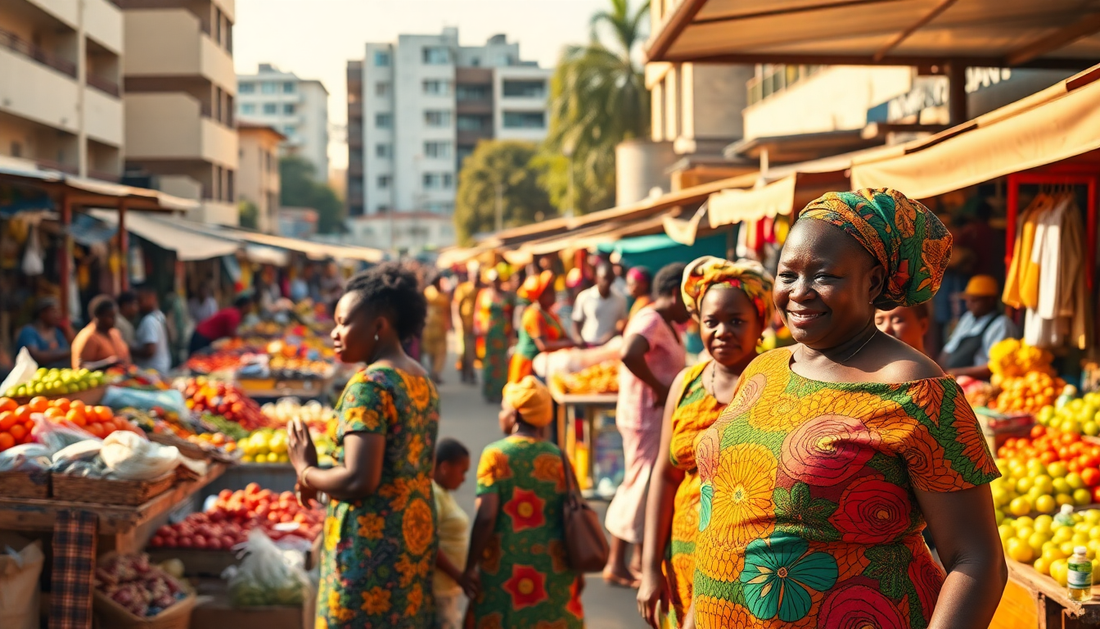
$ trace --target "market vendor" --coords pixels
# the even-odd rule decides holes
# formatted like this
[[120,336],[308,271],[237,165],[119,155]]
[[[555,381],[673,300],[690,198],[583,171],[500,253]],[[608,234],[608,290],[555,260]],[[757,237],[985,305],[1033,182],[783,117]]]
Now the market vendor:
[[594,347],[604,345],[621,332],[620,322],[626,320],[628,313],[626,296],[612,289],[616,278],[613,268],[610,264],[605,263],[596,268],[596,285],[583,291],[576,298],[572,315],[574,336],[589,346]]
[[1019,332],[1016,325],[1004,314],[999,311],[1000,292],[997,281],[990,275],[977,275],[970,279],[964,292],[964,298],[967,308],[946,344],[940,357],[940,365],[950,374],[956,376],[964,375],[987,381],[992,374],[988,366],[990,349],[999,342],[1007,338],[1018,338]]
[[131,363],[129,348],[116,327],[118,308],[114,299],[106,295],[100,295],[91,300],[89,311],[92,320],[74,339],[72,347],[72,369],[77,370],[83,368],[95,370],[117,365],[126,366]]
[[534,373],[533,362],[537,355],[544,352],[551,352],[574,347],[576,343],[569,337],[558,318],[551,310],[557,299],[553,289],[555,278],[553,271],[543,271],[538,274],[528,276],[524,283],[517,292],[517,296],[531,303],[524,310],[518,336],[518,341],[510,361],[508,382],[515,383]]
[[198,324],[193,332],[188,353],[192,355],[208,347],[216,341],[225,338],[235,337],[242,320],[253,311],[254,301],[251,296],[241,295],[236,298],[232,307],[223,309],[213,316]]
[[16,353],[25,347],[30,355],[40,367],[55,368],[69,368],[71,356],[70,338],[60,325],[62,316],[58,300],[52,297],[44,297],[37,301],[34,312],[35,319],[21,329],[16,339],[15,349]]

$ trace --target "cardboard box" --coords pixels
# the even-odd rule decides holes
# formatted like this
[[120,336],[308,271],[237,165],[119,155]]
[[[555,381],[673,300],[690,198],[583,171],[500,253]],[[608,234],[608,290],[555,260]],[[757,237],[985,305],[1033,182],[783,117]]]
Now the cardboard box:
[[202,579],[197,582],[199,597],[191,616],[191,628],[196,629],[240,629],[245,628],[280,629],[314,629],[314,615],[316,592],[307,593],[305,607],[234,607],[230,599],[227,582],[220,579]]

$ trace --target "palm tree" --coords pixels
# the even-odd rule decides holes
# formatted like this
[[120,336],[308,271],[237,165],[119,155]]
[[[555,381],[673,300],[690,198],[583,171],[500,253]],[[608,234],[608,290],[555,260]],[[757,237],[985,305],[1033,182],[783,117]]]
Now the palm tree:
[[[573,209],[581,213],[610,207],[614,202],[615,174],[615,146],[625,140],[647,136],[650,124],[650,104],[643,73],[631,58],[631,53],[643,39],[641,25],[649,13],[650,1],[646,0],[632,13],[627,0],[610,0],[610,10],[597,12],[591,19],[591,40],[586,46],[570,45],[564,51],[551,81],[549,132],[539,162],[548,169],[543,182],[555,204],[564,210]],[[600,42],[598,30],[605,25],[613,36],[613,48]]]

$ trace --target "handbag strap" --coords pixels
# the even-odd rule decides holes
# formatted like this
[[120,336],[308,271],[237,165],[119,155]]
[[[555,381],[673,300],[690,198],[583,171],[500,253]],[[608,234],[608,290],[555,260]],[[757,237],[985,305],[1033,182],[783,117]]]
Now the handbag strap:
[[566,492],[568,497],[573,494],[576,486],[576,479],[575,479],[572,467],[566,456],[564,449],[559,448],[559,451],[563,466],[563,474],[565,478]]

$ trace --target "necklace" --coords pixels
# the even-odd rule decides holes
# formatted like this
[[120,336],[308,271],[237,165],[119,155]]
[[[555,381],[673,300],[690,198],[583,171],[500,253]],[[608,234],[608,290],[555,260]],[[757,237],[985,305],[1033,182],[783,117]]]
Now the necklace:
[[842,361],[841,360],[840,364],[846,364],[868,345],[871,340],[877,335],[878,330],[874,329],[865,342],[858,347],[855,351]]

